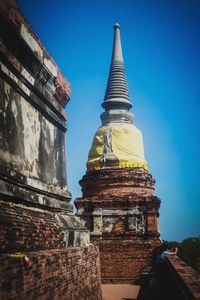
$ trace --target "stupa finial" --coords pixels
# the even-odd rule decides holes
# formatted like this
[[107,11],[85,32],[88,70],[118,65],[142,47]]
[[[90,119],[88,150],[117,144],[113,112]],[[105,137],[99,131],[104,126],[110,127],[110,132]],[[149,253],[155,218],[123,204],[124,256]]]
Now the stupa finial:
[[120,24],[116,22],[114,26],[115,27],[113,28],[118,27],[120,28]]
[[107,124],[111,122],[115,122],[132,123],[133,121],[133,114],[129,110],[132,106],[129,94],[128,85],[125,72],[121,43],[120,32],[120,25],[117,23],[115,23],[114,28],[114,35],[113,48],[110,69],[107,86],[104,99],[102,106],[106,111],[102,113],[101,118],[103,124]]
[[123,57],[121,44],[120,31],[120,26],[117,22],[114,26],[114,34],[113,49],[111,62],[109,76],[105,95],[103,104],[101,105],[107,110],[105,111],[112,109],[129,109],[133,106],[132,105],[129,94],[128,86],[124,67]]
[[120,32],[120,25],[117,23],[115,23],[114,28],[114,35],[113,48],[112,59],[111,64],[112,62],[117,60],[122,62],[123,64],[123,58],[121,45]]

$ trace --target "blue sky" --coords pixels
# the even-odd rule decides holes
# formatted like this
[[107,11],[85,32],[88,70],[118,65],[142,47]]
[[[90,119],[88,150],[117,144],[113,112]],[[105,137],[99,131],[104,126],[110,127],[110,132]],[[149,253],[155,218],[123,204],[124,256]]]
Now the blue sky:
[[152,175],[156,180],[156,195],[162,199],[159,224],[163,239],[174,240],[181,240],[187,237],[200,235],[200,181],[199,177],[200,167],[200,124],[199,120],[200,108],[200,0],[176,0],[172,1],[140,0],[103,0],[99,1],[93,0],[55,1],[39,0],[31,1],[19,0],[17,4],[72,86],[71,100],[66,109],[68,116],[67,149],[67,168],[69,189],[72,193],[74,199],[82,194],[78,182],[85,173],[87,157],[95,131],[100,125],[101,104],[104,96],[110,63],[113,39],[113,26],[115,22],[120,22],[123,53],[130,93],[133,101],[132,111],[135,116],[135,124],[143,131],[146,158]]

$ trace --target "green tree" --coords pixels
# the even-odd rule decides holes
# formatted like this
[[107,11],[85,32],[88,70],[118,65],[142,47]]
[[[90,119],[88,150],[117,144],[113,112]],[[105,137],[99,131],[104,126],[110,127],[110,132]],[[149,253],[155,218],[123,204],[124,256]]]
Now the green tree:
[[163,243],[166,247],[170,249],[173,248],[178,247],[179,249],[180,243],[179,242],[173,241],[163,241]]
[[193,267],[195,267],[195,265],[200,257],[200,238],[198,237],[191,237],[182,241],[179,246],[179,257],[184,260],[187,264]]
[[163,241],[165,246],[166,245],[169,249],[170,248],[178,247],[178,256],[189,265],[195,269],[199,274],[200,272],[200,237],[191,237],[184,239],[181,243],[174,241]]

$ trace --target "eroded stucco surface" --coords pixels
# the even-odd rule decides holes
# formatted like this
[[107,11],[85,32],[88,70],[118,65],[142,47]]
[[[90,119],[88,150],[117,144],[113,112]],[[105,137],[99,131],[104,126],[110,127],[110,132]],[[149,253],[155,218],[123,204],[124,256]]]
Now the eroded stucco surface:
[[62,132],[51,123],[38,111],[20,95],[6,82],[0,79],[0,91],[1,95],[0,118],[1,119],[0,134],[2,141],[0,145],[0,158],[10,164],[24,175],[32,178],[39,179],[47,183],[57,184],[62,186],[66,185],[65,156],[65,134]]

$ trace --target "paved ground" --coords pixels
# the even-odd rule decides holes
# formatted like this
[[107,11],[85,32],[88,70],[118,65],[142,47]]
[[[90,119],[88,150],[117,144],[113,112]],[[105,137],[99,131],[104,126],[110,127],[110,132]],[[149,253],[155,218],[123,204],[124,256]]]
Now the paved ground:
[[132,300],[137,299],[138,294],[140,289],[140,286],[138,285],[124,284],[103,284],[102,287],[102,291],[103,299],[101,300]]

